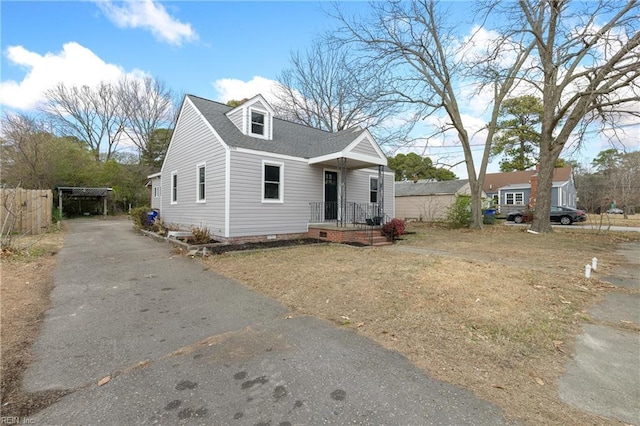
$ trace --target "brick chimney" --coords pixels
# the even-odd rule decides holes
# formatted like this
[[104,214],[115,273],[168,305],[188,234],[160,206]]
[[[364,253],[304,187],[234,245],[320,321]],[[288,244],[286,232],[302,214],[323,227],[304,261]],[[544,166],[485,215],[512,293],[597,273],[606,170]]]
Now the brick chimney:
[[536,165],[536,169],[534,174],[530,177],[530,181],[531,189],[528,205],[532,210],[535,206],[537,197],[537,180],[539,168],[539,165]]

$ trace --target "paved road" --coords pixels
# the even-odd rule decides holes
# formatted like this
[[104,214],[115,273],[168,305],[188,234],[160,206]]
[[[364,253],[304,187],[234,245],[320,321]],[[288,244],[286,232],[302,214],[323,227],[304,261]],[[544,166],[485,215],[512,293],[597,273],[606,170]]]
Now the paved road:
[[[604,226],[601,228],[589,224],[573,223],[572,225],[568,225],[552,224],[552,228],[565,229],[569,230],[574,229],[599,230],[606,231],[629,232],[640,232],[640,227],[620,226]],[[513,222],[509,222],[505,221],[503,225],[509,226],[526,227],[530,227],[532,224],[525,223],[521,224],[517,224]]]
[[[68,222],[70,229],[58,259],[52,302],[34,349],[35,361],[26,372],[24,386],[31,392],[65,388],[72,392],[31,419],[36,424],[123,424],[292,425],[343,424],[498,425],[507,423],[500,409],[478,398],[466,390],[430,378],[397,353],[387,351],[366,338],[311,317],[290,318],[287,308],[203,267],[199,261],[171,255],[171,247],[134,233],[128,222],[81,219]],[[110,382],[98,387],[99,380],[110,375]]]

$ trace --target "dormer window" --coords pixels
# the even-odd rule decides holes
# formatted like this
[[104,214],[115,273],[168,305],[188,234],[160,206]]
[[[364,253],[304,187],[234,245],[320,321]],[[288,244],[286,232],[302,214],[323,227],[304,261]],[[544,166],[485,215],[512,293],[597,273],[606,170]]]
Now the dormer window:
[[245,135],[260,139],[269,140],[273,140],[273,119],[275,112],[266,100],[260,95],[256,95],[255,97],[239,105],[226,113],[227,118]]
[[260,112],[255,111],[251,110],[251,132],[252,134],[264,136],[265,134],[265,114]]

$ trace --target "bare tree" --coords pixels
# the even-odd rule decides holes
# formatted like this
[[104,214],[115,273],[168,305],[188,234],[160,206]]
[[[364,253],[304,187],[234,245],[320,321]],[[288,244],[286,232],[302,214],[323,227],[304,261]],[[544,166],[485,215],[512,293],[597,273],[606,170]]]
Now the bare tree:
[[284,70],[278,78],[278,89],[275,94],[278,99],[274,106],[280,117],[312,127],[333,132],[356,126],[370,129],[381,144],[385,144],[402,129],[391,130],[389,120],[399,112],[401,107],[396,103],[392,103],[382,97],[384,81],[375,69],[368,68],[356,58],[344,44],[327,38],[315,40],[307,51],[291,53],[291,68]]
[[53,88],[45,92],[46,105],[43,110],[59,128],[59,132],[64,135],[74,136],[86,143],[88,148],[92,153],[96,161],[109,160],[117,148],[124,129],[123,120],[123,112],[117,92],[117,87],[107,82],[102,82],[95,88],[87,86],[67,86],[63,83],[59,83]]
[[640,204],[640,151],[626,153],[620,152],[612,148],[600,152],[598,156],[593,160],[592,165],[598,171],[590,176],[595,188],[588,188],[597,193],[597,200],[602,211],[615,207],[622,207],[625,217],[630,213],[635,213],[636,206]]
[[67,137],[59,138],[54,135],[48,122],[38,117],[32,117],[25,114],[16,114],[7,112],[0,119],[0,162],[2,173],[2,185],[17,186],[30,189],[45,189],[52,188],[56,185],[65,185],[83,182],[92,175],[90,170],[94,170],[91,166],[96,165],[91,160],[91,156],[82,143],[75,138]]
[[[121,80],[118,87],[118,94],[122,108],[124,119],[123,131],[131,142],[137,147],[140,162],[148,162],[157,157],[158,129],[171,129],[175,126],[176,112],[173,92],[162,82],[146,75],[142,80],[126,79]],[[168,144],[168,140],[161,140],[164,145]],[[147,165],[156,165],[155,162]]]
[[639,116],[640,32],[640,22],[639,7],[636,0],[630,0],[626,2],[603,0],[580,3],[566,0],[520,0],[516,10],[522,18],[516,19],[515,27],[524,28],[523,33],[530,42],[535,43],[535,58],[524,79],[532,91],[540,95],[543,105],[540,145],[540,169],[538,175],[538,192],[532,229],[539,232],[551,232],[549,212],[550,212],[553,169],[557,159],[565,146],[583,135],[588,126],[595,125],[615,129],[614,124],[629,115]]
[[31,189],[42,189],[47,188],[47,169],[50,162],[48,161],[51,147],[50,140],[54,137],[45,131],[43,123],[25,114],[19,114],[5,113],[1,120],[2,135],[0,137],[0,150],[2,162],[2,182],[11,186],[20,186]]
[[[476,33],[465,39],[458,35],[460,20],[441,5],[429,0],[415,0],[410,2],[388,2],[372,3],[373,19],[365,21],[351,20],[338,11],[338,17],[344,25],[345,42],[354,43],[368,56],[370,68],[384,76],[393,76],[386,80],[382,94],[388,99],[410,106],[418,111],[418,115],[422,118],[443,114],[442,126],[435,132],[442,134],[450,132],[456,135],[462,147],[471,189],[472,205],[472,228],[482,228],[482,189],[490,152],[491,144],[496,128],[501,104],[513,88],[519,73],[532,47],[532,43],[526,44],[512,39],[513,33],[484,42],[484,49],[475,49]],[[484,150],[479,168],[475,163],[472,153],[471,142],[474,134],[463,117],[460,101],[468,101],[467,97],[482,93],[491,92],[493,100],[488,107],[490,118],[484,130]],[[475,86],[475,90],[464,94],[463,85]]]

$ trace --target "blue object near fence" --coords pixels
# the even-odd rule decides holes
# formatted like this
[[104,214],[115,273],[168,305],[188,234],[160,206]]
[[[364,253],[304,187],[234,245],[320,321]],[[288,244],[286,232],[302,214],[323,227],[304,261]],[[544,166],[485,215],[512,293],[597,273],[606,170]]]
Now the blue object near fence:
[[147,219],[148,225],[152,225],[158,215],[158,212],[155,210],[153,210],[147,213]]
[[492,224],[495,222],[496,216],[496,210],[494,209],[487,209],[483,211],[484,218],[483,216],[483,223],[488,224]]

